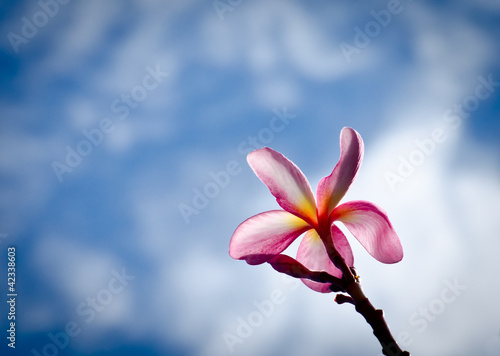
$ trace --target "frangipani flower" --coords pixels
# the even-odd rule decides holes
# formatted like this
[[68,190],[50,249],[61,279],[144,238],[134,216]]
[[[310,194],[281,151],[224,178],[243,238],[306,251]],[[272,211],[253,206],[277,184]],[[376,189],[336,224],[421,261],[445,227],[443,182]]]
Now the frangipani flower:
[[[298,276],[305,270],[316,271],[324,271],[337,278],[342,278],[342,273],[332,262],[332,254],[340,254],[348,266],[352,268],[354,260],[351,248],[345,236],[336,225],[337,220],[342,222],[351,233],[374,258],[383,263],[395,263],[401,261],[403,254],[401,243],[384,210],[370,202],[359,200],[339,204],[356,176],[362,160],[364,149],[362,138],[354,129],[346,127],[341,130],[340,141],[341,152],[339,161],[330,175],[320,181],[317,188],[317,202],[305,176],[296,165],[280,153],[268,148],[259,149],[250,153],[247,157],[247,161],[255,173],[270,190],[283,210],[273,210],[258,214],[241,223],[234,232],[230,242],[229,253],[235,259],[241,259],[252,265],[268,262],[275,267],[280,264],[295,265],[295,269],[301,271]],[[296,260],[281,254],[290,244],[304,233],[298,249]],[[324,293],[330,292],[330,283],[321,283],[302,278],[302,281],[313,290]]]

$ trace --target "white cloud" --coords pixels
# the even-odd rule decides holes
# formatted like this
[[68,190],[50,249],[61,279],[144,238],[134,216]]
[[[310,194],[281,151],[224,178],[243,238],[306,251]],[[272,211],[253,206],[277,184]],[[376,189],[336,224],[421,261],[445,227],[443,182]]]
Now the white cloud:
[[45,266],[41,271],[46,282],[50,284],[60,293],[64,295],[64,299],[76,306],[92,294],[96,294],[99,290],[107,286],[108,281],[114,276],[111,273],[114,268],[118,270],[120,266],[114,257],[100,251],[87,245],[83,245],[79,240],[72,240],[67,237],[43,236],[37,246],[36,251],[36,255],[32,257],[35,265]]

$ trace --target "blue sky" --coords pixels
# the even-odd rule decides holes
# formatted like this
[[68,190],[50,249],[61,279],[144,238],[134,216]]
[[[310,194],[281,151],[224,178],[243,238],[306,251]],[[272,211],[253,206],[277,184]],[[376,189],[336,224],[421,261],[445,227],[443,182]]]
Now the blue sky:
[[[355,128],[365,140],[365,157],[360,173],[344,200],[366,199],[385,208],[403,243],[405,257],[399,265],[379,265],[350,237],[357,267],[371,301],[384,311],[395,334],[415,355],[497,355],[500,348],[500,308],[493,302],[500,291],[495,282],[498,269],[500,178],[499,154],[500,114],[500,6],[491,0],[431,2],[419,1],[317,1],[313,4],[303,1],[70,1],[43,0],[39,2],[1,1],[0,22],[0,247],[2,256],[0,271],[5,277],[7,246],[17,248],[17,335],[15,352],[1,345],[10,354],[50,354],[55,346],[59,355],[305,355],[337,355],[381,354],[370,330],[349,305],[336,306],[331,295],[319,295],[264,266],[252,267],[228,257],[229,238],[238,224],[252,215],[279,207],[264,185],[254,176],[241,151],[251,146],[270,146],[295,161],[314,187],[338,163],[340,130],[346,125]],[[245,338],[237,333],[242,322],[262,313],[257,305],[267,304],[275,291],[282,296]],[[194,215],[181,214],[181,206],[192,206],[198,192],[208,191],[212,195]],[[60,335],[73,321],[81,331],[57,348],[50,335]],[[214,188],[214,176],[230,176],[224,187]],[[223,339],[228,333],[242,339],[230,348]],[[8,328],[4,304],[0,321],[1,330]],[[229,6],[218,12],[214,4]]]

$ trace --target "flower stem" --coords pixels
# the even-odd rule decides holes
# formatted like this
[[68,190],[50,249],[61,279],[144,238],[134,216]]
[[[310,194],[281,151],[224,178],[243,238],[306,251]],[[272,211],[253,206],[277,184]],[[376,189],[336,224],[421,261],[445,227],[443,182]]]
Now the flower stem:
[[[384,312],[380,309],[376,309],[365,295],[362,289],[357,277],[350,268],[346,265],[344,260],[341,256],[337,254],[334,263],[342,268],[341,269],[347,282],[347,286],[346,291],[352,299],[351,303],[354,304],[356,311],[361,314],[372,328],[374,334],[381,344],[383,354],[389,356],[410,356],[410,353],[401,349],[392,335],[388,326],[384,318]],[[339,299],[343,302],[346,298],[344,297]]]
[[339,304],[349,303],[354,304],[356,311],[361,314],[372,328],[374,334],[381,344],[383,354],[387,356],[410,356],[410,353],[401,349],[392,335],[388,326],[385,320],[383,311],[374,307],[364,293],[354,268],[350,268],[334,246],[333,241],[329,235],[326,239],[323,239],[327,252],[335,266],[342,271],[346,287],[346,291],[350,296],[338,294],[335,301]]
[[356,311],[362,315],[373,330],[373,334],[377,337],[382,347],[383,354],[389,356],[410,356],[410,353],[401,349],[392,335],[384,318],[384,312],[380,309],[375,309],[375,308],[364,294],[362,290],[360,282],[355,281],[355,282],[348,285],[347,291],[354,301]]

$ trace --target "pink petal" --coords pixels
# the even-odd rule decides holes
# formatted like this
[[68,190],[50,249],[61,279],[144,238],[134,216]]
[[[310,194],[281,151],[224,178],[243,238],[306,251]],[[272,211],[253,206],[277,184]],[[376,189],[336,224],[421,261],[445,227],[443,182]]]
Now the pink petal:
[[264,148],[251,152],[247,157],[247,161],[255,173],[268,188],[275,197],[279,205],[285,210],[304,219],[314,226],[317,222],[316,211],[316,205],[313,193],[307,179],[297,166],[280,153],[269,148]]
[[273,257],[279,254],[289,246],[297,237],[310,228],[309,224],[300,218],[283,210],[275,210],[262,213],[254,216],[246,220],[238,226],[230,240],[229,255],[235,259],[241,259],[252,265],[264,263]]
[[403,250],[399,239],[389,220],[387,215],[384,210],[372,203],[367,201],[350,201],[339,206],[332,212],[332,219],[341,221],[358,240],[369,253],[377,260],[384,263],[395,263],[400,261],[403,257]]
[[[342,272],[334,266],[327,254],[326,249],[321,239],[315,230],[313,229],[307,231],[299,246],[296,259],[309,270],[316,271],[324,271],[336,277],[341,278],[342,276]],[[317,292],[326,293],[332,292],[329,290],[330,283],[322,283],[316,282],[306,279],[301,279],[305,285]]]
[[281,273],[284,273],[295,278],[307,278],[311,273],[308,269],[293,258],[287,255],[281,254],[274,257],[267,262],[276,270]]
[[354,259],[351,247],[346,237],[342,231],[336,226],[332,223],[331,230],[331,234],[333,241],[334,245],[336,249],[344,259],[346,263],[349,267],[354,267]]
[[326,219],[338,204],[345,194],[354,180],[362,161],[364,149],[363,141],[360,135],[354,130],[348,127],[344,127],[341,132],[340,139],[340,144],[341,152],[339,161],[329,176],[325,177],[319,182],[317,190],[318,208],[318,214],[321,219]]

